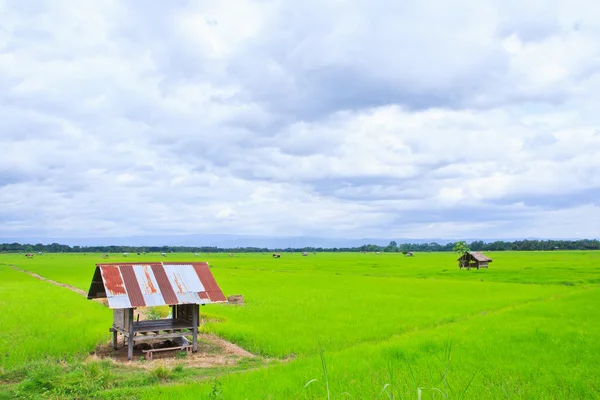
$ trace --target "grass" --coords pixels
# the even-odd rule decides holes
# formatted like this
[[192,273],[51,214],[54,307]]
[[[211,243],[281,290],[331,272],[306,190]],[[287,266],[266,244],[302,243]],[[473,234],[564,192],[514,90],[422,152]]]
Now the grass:
[[[47,360],[31,362],[8,373],[3,375],[0,381],[0,400],[3,392],[6,396],[31,399],[46,398],[62,399],[67,398],[131,398],[134,392],[143,388],[151,388],[174,382],[194,382],[200,373],[198,369],[179,364],[172,366],[158,365],[150,369],[144,369],[136,367],[128,367],[116,364],[109,360],[80,360],[74,359],[69,362],[62,362]],[[243,367],[239,366],[231,368],[208,368],[201,371],[202,375],[206,380],[224,373],[238,370]],[[127,395],[118,394],[129,391]]]
[[[94,264],[106,262],[165,261],[197,260],[208,261],[216,275],[235,272],[239,270],[263,272],[324,272],[332,274],[365,276],[398,277],[426,279],[441,279],[494,282],[538,284],[557,284],[574,285],[600,283],[600,252],[590,251],[555,251],[551,252],[491,252],[485,253],[494,259],[488,270],[461,271],[457,268],[456,255],[452,253],[415,253],[415,257],[405,257],[400,253],[365,254],[355,253],[319,253],[305,257],[298,253],[283,253],[281,259],[273,259],[270,253],[263,254],[257,253],[235,254],[234,258],[225,253],[202,253],[198,258],[190,254],[180,253],[170,254],[165,258],[157,254],[137,255],[131,254],[127,257],[117,254],[111,254],[109,259],[103,259],[100,253],[45,254],[29,259],[19,254],[0,254],[0,264],[16,264],[23,268],[60,282],[69,284],[84,290],[88,290],[93,272]],[[236,290],[242,292],[245,288],[242,281],[234,281],[231,294]]]
[[[96,263],[105,262],[99,254],[45,254],[30,260],[21,255],[0,255],[0,309],[15,309],[0,316],[0,327],[16,333],[14,319],[19,319],[30,332],[45,331],[44,342],[56,337],[63,347],[49,355],[31,338],[6,342],[0,335],[0,355],[13,344],[8,357],[4,357],[2,381],[10,382],[10,393],[39,396],[44,385],[36,381],[33,366],[40,362],[49,369],[60,360],[65,360],[52,376],[60,383],[48,391],[53,396],[97,398],[241,398],[255,399],[282,398],[359,398],[416,399],[420,387],[423,399],[540,398],[600,398],[596,358],[600,351],[600,287],[600,252],[488,252],[494,259],[489,270],[458,271],[454,253],[417,253],[412,259],[398,254],[321,253],[307,257],[283,253],[281,259],[272,259],[269,254],[211,254],[196,258],[191,254],[169,254],[168,261],[207,260],[225,294],[245,294],[245,306],[209,305],[202,307],[203,331],[215,333],[265,357],[286,361],[241,365],[255,370],[233,375],[224,370],[206,371],[184,369],[186,374],[168,369],[120,375],[112,366],[96,386],[77,386],[85,374],[83,355],[99,341],[108,339],[110,311],[75,294],[11,270],[1,264],[14,264],[43,276],[87,290]],[[44,318],[53,319],[55,307],[47,298],[76,306],[76,312],[61,316],[76,334],[61,331],[60,324],[44,324]],[[134,256],[111,255],[109,262],[160,260],[158,255]]]
[[97,343],[107,336],[107,322],[111,317],[111,312],[105,307],[92,301],[85,301],[78,295],[70,291],[54,286],[13,270],[4,265],[0,265],[0,372],[20,366],[34,360],[47,358],[67,360],[72,357],[88,353],[94,349]]
[[228,284],[231,279],[244,283],[244,291],[246,303],[245,307],[223,306],[212,306],[208,312],[224,319],[227,323],[207,323],[203,329],[217,334],[242,345],[251,351],[268,356],[280,357],[297,356],[316,353],[319,342],[328,350],[336,350],[364,342],[381,340],[393,335],[423,328],[459,321],[479,313],[541,299],[570,291],[568,287],[541,285],[531,286],[501,283],[485,283],[479,282],[368,276],[344,275],[307,271],[258,273],[254,271],[237,270],[228,276],[221,274],[219,281]]
[[[479,316],[460,322],[395,336],[380,342],[364,344],[333,352],[325,352],[326,369],[319,354],[289,363],[240,375],[228,376],[221,379],[223,398],[267,399],[272,398],[351,398],[370,399],[381,398],[416,399],[418,388],[436,388],[450,398],[493,399],[590,399],[600,397],[600,383],[597,379],[600,369],[596,359],[600,351],[600,313],[596,307],[600,302],[600,289],[592,288],[575,293]],[[189,399],[207,397],[211,388],[209,384],[190,384],[140,391],[141,398]],[[423,399],[443,398],[437,391],[423,390]],[[316,379],[323,384],[305,384]]]

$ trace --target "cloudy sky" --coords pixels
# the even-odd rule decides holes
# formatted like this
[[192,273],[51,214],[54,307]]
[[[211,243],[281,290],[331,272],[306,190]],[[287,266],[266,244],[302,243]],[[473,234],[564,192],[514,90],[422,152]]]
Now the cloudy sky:
[[600,237],[600,7],[592,0],[537,1],[485,0],[422,1],[334,0],[136,1],[0,0],[0,237],[89,237],[155,234],[239,234],[289,236],[421,238]]

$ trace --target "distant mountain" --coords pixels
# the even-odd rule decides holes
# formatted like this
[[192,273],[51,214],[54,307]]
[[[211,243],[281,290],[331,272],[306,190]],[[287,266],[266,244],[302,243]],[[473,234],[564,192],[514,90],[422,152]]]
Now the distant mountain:
[[[358,247],[368,244],[384,246],[394,239],[398,244],[407,243],[430,243],[435,242],[442,245],[460,240],[465,240],[469,242],[480,240],[484,242],[526,240],[549,240],[545,238],[514,238],[492,239],[474,238],[446,239],[434,238],[430,239],[398,238],[331,238],[300,236],[276,237],[241,235],[213,234],[194,234],[192,235],[136,236],[118,237],[82,238],[51,237],[47,238],[0,238],[0,243],[9,243],[34,244],[39,243],[46,244],[57,243],[72,246],[108,246],[113,245],[136,246],[212,246],[224,248],[249,247],[284,248],[295,248],[312,247],[333,248]],[[556,240],[579,240],[573,239],[561,238]]]
[[[225,248],[246,247],[286,248],[319,247],[327,248],[342,247],[356,247],[365,244],[387,245],[392,239],[399,243],[403,242],[396,239],[368,238],[359,239],[325,238],[300,236],[292,237],[272,237],[241,235],[228,235],[216,234],[214,235],[191,235],[169,236],[140,236],[85,238],[61,238],[57,237],[51,238],[0,238],[0,243],[28,243],[32,244],[39,243],[46,244],[57,243],[72,246],[107,246],[114,245],[147,246],[212,246]],[[413,243],[429,242],[429,240],[422,240],[414,239]]]

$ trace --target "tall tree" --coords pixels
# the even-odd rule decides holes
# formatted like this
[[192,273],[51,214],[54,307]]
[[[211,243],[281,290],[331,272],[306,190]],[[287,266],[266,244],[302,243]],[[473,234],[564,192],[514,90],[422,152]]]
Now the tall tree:
[[454,251],[460,254],[464,254],[466,252],[470,251],[470,249],[466,241],[460,241],[454,243],[453,251]]

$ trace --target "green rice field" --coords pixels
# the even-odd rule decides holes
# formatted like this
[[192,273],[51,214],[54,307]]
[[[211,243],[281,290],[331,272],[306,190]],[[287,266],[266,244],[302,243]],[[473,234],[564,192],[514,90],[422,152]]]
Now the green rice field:
[[97,262],[161,261],[160,255],[111,254],[109,260],[102,260],[101,254],[45,254],[28,259],[18,254],[0,254],[0,398],[225,399],[417,399],[419,395],[424,399],[600,399],[600,252],[560,251],[554,252],[507,252],[485,253],[494,259],[488,270],[459,270],[454,253],[415,253],[415,257],[405,257],[399,253],[316,253],[305,257],[298,253],[282,253],[280,260],[271,257],[271,253],[253,254],[168,254],[168,261],[207,261],[225,294],[244,294],[245,306],[214,304],[200,308],[206,321],[200,329],[236,344],[259,357],[230,368],[206,368],[184,365],[138,368],[139,360],[128,366],[88,357],[98,344],[108,342],[112,311],[67,289],[53,285],[12,269],[10,265],[87,291]]

